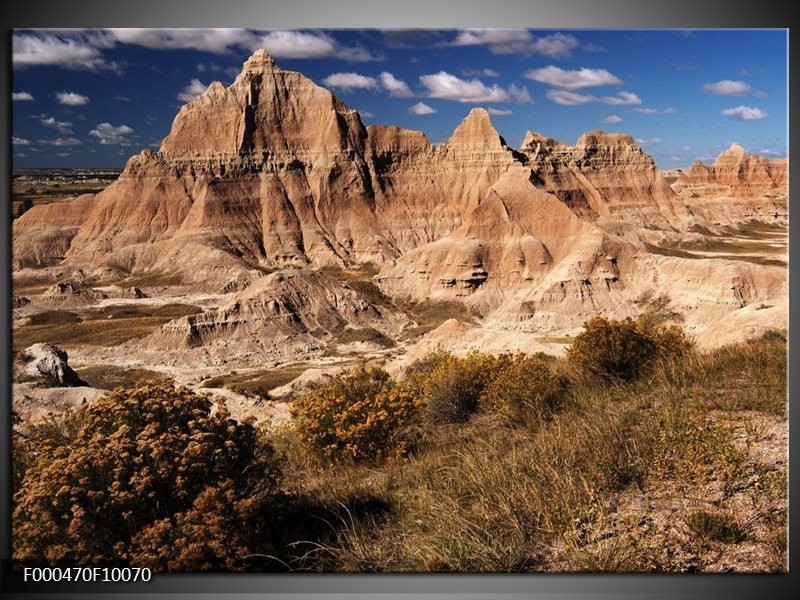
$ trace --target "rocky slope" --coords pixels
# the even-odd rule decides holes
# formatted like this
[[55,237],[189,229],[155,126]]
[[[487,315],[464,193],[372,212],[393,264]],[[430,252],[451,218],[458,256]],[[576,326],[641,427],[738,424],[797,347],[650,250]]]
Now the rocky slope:
[[357,292],[312,271],[321,267],[375,263],[383,268],[374,280],[388,296],[421,301],[436,299],[463,301],[485,317],[484,324],[505,331],[546,332],[574,330],[590,315],[633,316],[642,310],[636,299],[653,292],[667,296],[698,328],[725,321],[743,307],[767,300],[777,307],[786,293],[784,269],[738,261],[653,253],[653,244],[682,238],[719,220],[719,212],[686,200],[687,191],[702,186],[745,197],[746,212],[728,207],[728,217],[759,215],[762,207],[748,200],[753,194],[777,193],[786,182],[786,168],[733,147],[709,167],[698,164],[683,173],[672,189],[630,135],[589,131],[572,146],[530,131],[519,151],[509,147],[493,126],[487,110],[474,108],[445,143],[434,147],[422,133],[384,125],[364,127],[357,112],[301,74],[281,69],[264,51],[256,51],[229,88],[214,82],[200,97],[182,107],[158,152],[147,150],[131,158],[119,179],[99,194],[60,204],[35,207],[14,222],[14,268],[57,266],[62,278],[115,280],[138,274],[166,274],[197,290],[230,294],[230,301],[219,309],[174,321],[145,341],[151,346],[178,349],[245,343],[271,354],[282,344],[309,351],[344,327],[373,328],[392,337],[408,320],[360,298]]

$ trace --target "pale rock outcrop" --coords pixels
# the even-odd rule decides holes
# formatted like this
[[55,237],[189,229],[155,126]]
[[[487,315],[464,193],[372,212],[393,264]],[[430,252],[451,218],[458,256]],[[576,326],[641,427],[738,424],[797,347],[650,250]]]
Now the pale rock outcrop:
[[66,352],[54,345],[46,343],[36,343],[25,349],[22,356],[25,361],[24,371],[27,375],[38,378],[44,378],[61,386],[88,386],[68,364],[68,356]]

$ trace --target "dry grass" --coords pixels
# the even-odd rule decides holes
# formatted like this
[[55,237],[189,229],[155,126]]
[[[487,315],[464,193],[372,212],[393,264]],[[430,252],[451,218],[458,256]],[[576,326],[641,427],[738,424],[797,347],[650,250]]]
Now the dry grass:
[[76,369],[77,374],[92,387],[109,390],[113,390],[118,387],[133,388],[146,381],[153,381],[158,383],[170,381],[170,377],[164,373],[144,368],[134,367],[126,367],[114,365],[93,365]]
[[337,333],[334,337],[332,344],[347,344],[361,342],[375,344],[383,348],[390,348],[396,345],[393,340],[381,332],[373,328],[359,328],[355,329],[349,328],[345,328]]
[[224,388],[249,397],[266,398],[271,390],[287,384],[305,372],[307,366],[296,366],[253,371],[244,373],[231,372],[230,374],[214,377],[203,382],[201,387],[210,388]]
[[81,346],[114,346],[130,340],[144,337],[158,329],[163,324],[175,318],[202,311],[201,307],[185,304],[171,304],[160,306],[112,306],[88,309],[79,322],[73,317],[76,313],[61,311],[47,311],[32,315],[32,323],[18,327],[13,332],[13,346],[15,350],[23,349],[35,343],[47,342],[66,348]]
[[[769,525],[758,532],[737,528],[738,519],[726,519],[719,528],[699,514],[684,514],[689,541],[667,539],[662,526],[638,512],[610,518],[622,494],[632,490],[674,489],[697,493],[721,485],[727,499],[741,492],[752,478],[754,466],[721,413],[735,419],[742,409],[781,414],[785,405],[785,338],[774,334],[763,339],[702,355],[692,353],[666,361],[646,377],[631,384],[607,384],[572,376],[571,394],[552,419],[518,427],[484,408],[465,424],[427,425],[413,456],[368,469],[344,465],[329,466],[315,458],[285,429],[273,442],[286,455],[285,470],[292,489],[317,506],[335,507],[338,500],[348,507],[355,497],[370,498],[382,507],[379,515],[354,516],[344,509],[331,518],[330,534],[316,541],[315,550],[303,556],[303,568],[312,570],[422,572],[594,571],[629,572],[703,569],[707,557],[701,553],[689,566],[675,559],[675,552],[697,552],[706,539],[719,539],[714,556],[744,539],[756,544],[764,570],[785,570],[785,520],[774,518],[774,509],[761,509]],[[759,479],[759,489],[780,503],[787,491],[779,482],[780,470],[766,469]],[[749,376],[762,391],[756,395],[740,384]],[[554,369],[569,373],[568,364],[553,360]]]

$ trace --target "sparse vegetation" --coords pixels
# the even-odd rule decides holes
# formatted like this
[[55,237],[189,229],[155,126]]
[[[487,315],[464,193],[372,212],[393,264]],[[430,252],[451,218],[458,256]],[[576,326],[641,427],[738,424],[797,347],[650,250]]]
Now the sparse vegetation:
[[225,388],[248,397],[263,398],[268,397],[270,391],[276,388],[287,384],[301,375],[307,369],[305,365],[293,366],[244,372],[242,373],[232,372],[228,374],[209,378],[202,383],[201,387],[208,388]]
[[169,304],[161,306],[114,305],[86,310],[83,315],[69,311],[48,311],[32,315],[30,323],[15,328],[13,334],[14,349],[22,349],[37,342],[47,342],[66,348],[83,345],[96,346],[113,346],[129,340],[143,337],[153,332],[164,323],[178,317],[201,312],[201,307],[184,304]]
[[346,345],[351,343],[362,342],[375,344],[383,348],[389,348],[395,346],[395,342],[390,338],[381,332],[373,328],[360,328],[356,329],[350,328],[345,328],[338,332],[334,337],[333,343]]
[[119,390],[59,422],[30,427],[28,455],[37,457],[27,469],[14,496],[14,559],[24,564],[75,565],[114,565],[133,564],[165,571],[238,570],[248,565],[246,555],[264,548],[265,514],[277,492],[280,473],[272,446],[260,441],[252,425],[231,420],[223,404],[212,412],[212,401],[169,385],[146,384],[133,389]]
[[133,388],[147,381],[162,383],[170,382],[172,378],[163,373],[144,368],[113,365],[92,365],[76,369],[77,374],[92,387],[109,390],[113,390],[118,387]]
[[[192,498],[168,521],[159,516],[144,533],[131,536],[131,557],[161,569],[182,569],[191,564],[213,570],[277,568],[276,563],[252,563],[239,558],[254,548],[283,560],[280,568],[337,571],[605,571],[616,572],[718,570],[724,555],[745,569],[786,571],[786,464],[762,464],[751,449],[765,436],[755,423],[780,423],[786,412],[786,338],[784,332],[769,332],[757,339],[701,354],[678,327],[651,320],[587,323],[581,349],[601,352],[626,338],[647,348],[646,361],[609,370],[634,376],[586,376],[582,362],[541,356],[491,356],[477,352],[460,358],[441,351],[416,362],[396,383],[383,371],[359,368],[311,390],[293,402],[294,424],[267,433],[269,445],[282,455],[282,479],[273,478],[252,506],[230,476],[217,485],[195,486]],[[44,489],[39,471],[60,485],[48,462],[74,456],[30,451],[37,440],[15,440],[15,477],[20,491],[37,490],[39,504],[24,503],[29,516],[45,502],[82,507],[84,483],[69,481],[79,492]],[[44,558],[67,551],[47,520],[43,537],[22,536],[24,547]],[[46,436],[63,448],[87,438],[85,421],[56,426]],[[88,518],[80,514],[61,521],[63,530]],[[123,441],[135,434],[125,432],[102,438]],[[687,498],[705,499],[709,506],[686,502]],[[610,337],[612,345],[596,343]],[[94,472],[84,467],[90,482]]]
[[330,384],[314,389],[295,401],[291,408],[298,436],[318,453],[334,461],[374,462],[392,456],[403,456],[408,452],[415,438],[415,427],[420,402],[412,395],[393,383],[386,372],[379,370],[366,370],[362,369],[337,378]]

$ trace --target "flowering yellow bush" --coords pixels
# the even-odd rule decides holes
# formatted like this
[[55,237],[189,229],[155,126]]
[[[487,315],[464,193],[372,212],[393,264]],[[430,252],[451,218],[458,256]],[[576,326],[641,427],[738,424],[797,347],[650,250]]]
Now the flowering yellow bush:
[[481,394],[486,387],[502,370],[510,360],[509,355],[495,356],[477,351],[473,351],[465,357],[458,357],[448,354],[438,356],[430,365],[429,371],[421,375],[416,385],[421,391],[421,395],[425,403],[428,417],[433,423],[459,423],[464,422],[477,411]]
[[684,355],[693,348],[694,342],[680,327],[674,325],[654,324],[648,322],[638,323],[629,318],[622,321],[610,320],[600,317],[594,317],[584,324],[584,331],[577,336],[567,355],[568,359],[588,374],[607,379],[616,379],[624,381],[633,381],[658,359]]
[[529,423],[538,421],[551,415],[560,407],[566,396],[568,382],[566,378],[553,372],[545,359],[537,356],[526,356],[521,354],[513,357],[512,361],[485,389],[480,400],[486,408],[518,423]]
[[416,430],[416,423],[420,402],[409,392],[396,386],[384,371],[362,369],[339,377],[330,384],[311,391],[294,402],[291,409],[296,431],[301,439],[324,456],[335,461],[354,461],[373,462],[393,455],[400,456],[409,452]]
[[79,409],[80,415],[63,421],[80,425],[67,435],[43,434],[38,428],[54,429],[52,423],[31,427],[29,455],[38,457],[26,468],[13,500],[13,559],[24,563],[86,565],[92,564],[149,566],[155,570],[233,570],[244,567],[241,558],[260,543],[266,524],[257,517],[273,498],[281,476],[272,447],[260,441],[252,424],[233,421],[222,403],[213,411],[213,401],[172,385],[148,383],[132,389],[117,388],[111,395]]

